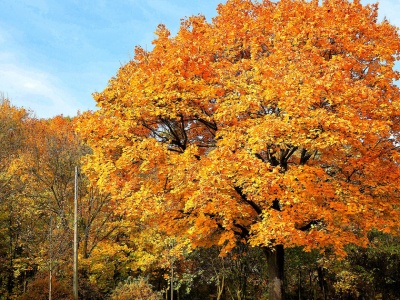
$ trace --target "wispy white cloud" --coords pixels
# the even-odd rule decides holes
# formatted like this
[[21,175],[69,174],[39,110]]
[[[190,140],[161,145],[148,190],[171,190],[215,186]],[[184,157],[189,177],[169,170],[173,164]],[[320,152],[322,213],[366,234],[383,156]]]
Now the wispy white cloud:
[[57,83],[57,78],[54,78],[52,75],[39,70],[30,69],[25,66],[21,66],[14,64],[0,62],[0,90],[8,96],[14,105],[33,110],[38,117],[48,118],[60,114],[72,116],[76,114],[79,109],[79,105],[68,92]]
[[[83,111],[94,107],[94,103],[87,105],[91,98],[89,91],[86,98],[75,92],[81,88],[82,80],[72,84],[69,79],[65,80],[63,76],[66,72],[64,66],[68,65],[72,66],[74,61],[66,57],[66,62],[62,62],[58,57],[51,57],[51,54],[43,48],[26,48],[24,45],[24,37],[28,35],[28,31],[21,31],[12,27],[4,26],[0,28],[0,92],[4,93],[14,105],[29,109],[35,113],[35,115],[41,118],[49,118],[61,114],[68,116],[72,116],[76,115],[78,110]],[[57,52],[55,45],[50,45],[55,43],[68,45],[66,44],[72,40],[63,40],[59,41],[60,36],[56,34],[68,32],[66,28],[62,27],[56,22],[46,22],[46,24],[39,24],[41,28],[47,24],[49,30],[39,32],[45,32],[53,37],[47,43],[42,46],[53,48]],[[39,14],[45,14],[49,11],[46,1],[36,0],[29,2],[28,6]],[[36,36],[32,35],[28,38],[37,42]],[[79,28],[75,25],[74,31],[80,33]],[[40,18],[33,23],[37,24],[40,23]],[[82,43],[80,43],[81,48],[87,48],[87,46],[82,47]],[[75,73],[80,74],[78,69]],[[78,46],[74,45],[77,49],[79,52]],[[74,44],[79,44],[75,40]],[[47,38],[44,35],[42,39]],[[69,32],[73,34],[71,29]],[[64,50],[60,45],[60,49]]]
[[[209,0],[206,5],[200,1],[196,3],[179,0],[174,1],[166,0],[124,0],[111,3],[105,0],[91,0],[87,1],[71,0],[62,1],[52,0],[3,0],[4,11],[0,15],[0,92],[4,92],[15,105],[31,108],[40,117],[48,117],[58,114],[74,115],[79,110],[95,109],[95,103],[91,96],[91,92],[103,90],[107,84],[107,80],[117,72],[118,68],[132,58],[135,45],[141,45],[148,50],[152,48],[151,42],[155,37],[154,32],[158,23],[164,23],[174,34],[178,29],[181,18],[204,11],[195,11],[206,7],[214,11],[218,0]],[[6,9],[9,13],[5,14]]]

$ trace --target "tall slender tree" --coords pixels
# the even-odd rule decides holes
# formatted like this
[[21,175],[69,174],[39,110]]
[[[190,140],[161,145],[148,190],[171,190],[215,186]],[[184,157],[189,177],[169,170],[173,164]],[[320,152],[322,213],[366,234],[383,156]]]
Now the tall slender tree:
[[0,293],[5,295],[5,299],[9,299],[13,293],[16,286],[16,273],[15,265],[17,260],[21,265],[21,254],[26,238],[32,233],[28,220],[32,217],[32,213],[27,208],[28,200],[23,198],[18,199],[18,195],[23,190],[24,185],[19,178],[16,163],[19,159],[25,145],[24,124],[30,113],[24,109],[18,108],[12,105],[9,100],[0,94],[0,250]]

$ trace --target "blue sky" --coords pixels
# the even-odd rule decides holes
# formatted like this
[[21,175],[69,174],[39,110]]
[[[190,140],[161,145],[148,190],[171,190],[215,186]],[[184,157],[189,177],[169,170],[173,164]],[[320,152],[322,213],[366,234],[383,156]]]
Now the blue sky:
[[[1,0],[0,7],[0,91],[15,105],[32,109],[37,117],[46,118],[60,114],[74,116],[78,111],[95,110],[95,103],[91,96],[92,92],[104,90],[109,79],[114,76],[120,66],[128,62],[133,57],[133,50],[136,45],[150,48],[156,26],[162,22],[175,34],[183,17],[201,13],[209,19],[216,15],[216,7],[222,0],[141,0],[10,0]],[[386,16],[393,24],[400,26],[400,0],[380,0],[380,17]],[[362,3],[372,3],[376,1],[362,0]]]

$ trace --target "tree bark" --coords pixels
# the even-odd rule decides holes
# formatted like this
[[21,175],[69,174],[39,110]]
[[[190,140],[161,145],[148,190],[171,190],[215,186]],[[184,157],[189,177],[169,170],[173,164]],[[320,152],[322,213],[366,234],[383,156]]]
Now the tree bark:
[[271,248],[266,248],[265,250],[267,258],[268,285],[268,290],[269,300],[283,300],[284,298],[283,282],[284,274],[284,249],[283,245],[277,245]]

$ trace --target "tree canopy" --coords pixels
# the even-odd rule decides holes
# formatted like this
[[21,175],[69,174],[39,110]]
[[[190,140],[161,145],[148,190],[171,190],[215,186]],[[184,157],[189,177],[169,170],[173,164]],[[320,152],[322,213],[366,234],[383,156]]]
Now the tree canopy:
[[302,246],[306,249],[330,249],[342,256],[345,244],[367,245],[367,233],[373,229],[398,235],[400,162],[399,147],[400,112],[399,89],[394,83],[400,76],[393,67],[400,54],[400,40],[397,29],[386,20],[377,22],[377,5],[364,6],[358,1],[351,2],[346,0],[304,1],[295,0],[267,1],[230,0],[218,7],[218,14],[210,23],[201,15],[184,19],[176,36],[172,37],[164,25],[158,27],[153,49],[148,51],[136,46],[134,59],[122,67],[103,92],[94,95],[100,110],[83,114],[78,123],[78,130],[94,151],[86,163],[86,173],[105,191],[110,192],[117,209],[136,221],[145,222],[167,234],[189,238],[193,247],[224,245],[221,254],[229,253],[239,242],[269,248]]

